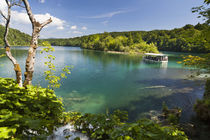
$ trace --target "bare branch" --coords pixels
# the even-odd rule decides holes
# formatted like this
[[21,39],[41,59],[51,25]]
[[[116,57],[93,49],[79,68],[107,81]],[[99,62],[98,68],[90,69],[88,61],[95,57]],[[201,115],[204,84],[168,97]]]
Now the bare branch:
[[19,86],[22,87],[22,74],[20,66],[17,61],[13,56],[10,49],[10,45],[7,38],[8,38],[9,28],[10,21],[11,15],[11,6],[12,8],[11,3],[12,2],[11,0],[9,4],[8,0],[5,0],[7,4],[8,8],[8,10],[7,19],[5,16],[4,17],[2,12],[1,12],[2,14],[1,15],[6,19],[5,29],[4,38],[5,48],[6,52],[5,52],[8,58],[10,59],[14,66],[14,69],[16,73],[16,80]]
[[50,18],[41,24],[41,28],[42,28],[48,24],[52,22],[52,19]]
[[40,23],[35,19],[29,4],[28,0],[22,0],[26,8],[26,11],[28,15],[32,25],[33,29],[32,33],[32,37],[29,50],[28,51],[28,57],[27,57],[25,66],[26,72],[23,74],[25,75],[24,86],[26,86],[32,84],[32,81],[34,69],[35,60],[36,52],[38,45],[39,34],[43,27],[52,22],[52,19],[50,18],[44,22],[42,23]]
[[22,0],[17,1],[19,2],[13,1],[10,2],[11,7],[14,6],[18,6],[22,8],[27,8],[24,6],[20,4],[22,4]]
[[6,20],[7,20],[7,18],[0,9],[0,13],[2,17]]
[[26,0],[22,0],[25,6],[27,13],[32,24],[34,27],[34,25],[36,21],[33,14],[28,1]]
[[5,0],[8,7],[10,7],[10,4],[8,0]]
[[20,4],[14,3],[15,6],[18,6],[22,8],[26,8],[26,7]]

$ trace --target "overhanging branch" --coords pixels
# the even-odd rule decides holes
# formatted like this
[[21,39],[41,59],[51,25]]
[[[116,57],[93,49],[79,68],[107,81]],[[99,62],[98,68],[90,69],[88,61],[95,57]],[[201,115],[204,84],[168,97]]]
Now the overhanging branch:
[[2,17],[6,20],[7,20],[7,18],[0,9],[0,13]]

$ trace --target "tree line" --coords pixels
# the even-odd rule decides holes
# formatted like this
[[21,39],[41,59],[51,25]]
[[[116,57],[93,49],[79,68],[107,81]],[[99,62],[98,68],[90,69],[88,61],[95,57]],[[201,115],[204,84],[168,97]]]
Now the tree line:
[[158,50],[161,51],[190,52],[205,53],[210,52],[210,38],[209,33],[210,27],[208,23],[201,24],[199,23],[195,26],[188,24],[181,28],[177,28],[170,30],[164,30],[142,31],[116,32],[107,32],[96,34],[79,37],[72,38],[66,39],[45,39],[48,41],[54,46],[79,46],[83,48],[99,50],[110,51],[124,51],[124,52],[132,50],[134,51],[140,48],[144,50],[145,48],[149,49],[145,51],[156,51],[154,46],[157,46]]
[[[90,49],[106,51],[137,52],[157,52],[157,50],[162,51],[186,52],[191,52],[206,53],[210,52],[210,37],[209,30],[210,32],[210,27],[207,23],[201,24],[199,23],[195,26],[188,24],[181,28],[176,28],[172,30],[164,30],[142,31],[116,32],[107,32],[96,34],[79,37],[62,39],[43,39],[39,41],[39,45],[40,44],[45,41],[49,41],[53,46],[78,46],[83,48]],[[26,34],[15,29],[10,29],[8,36],[8,40],[12,46],[28,46],[31,38],[30,35]],[[4,45],[3,39],[4,27],[0,24],[0,46]]]

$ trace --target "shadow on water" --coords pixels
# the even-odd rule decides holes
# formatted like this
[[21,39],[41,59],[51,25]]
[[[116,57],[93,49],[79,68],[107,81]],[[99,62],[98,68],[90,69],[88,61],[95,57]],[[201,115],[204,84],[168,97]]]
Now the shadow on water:
[[[168,88],[173,92],[169,95],[159,97],[159,96],[150,95],[145,97],[136,97],[138,98],[134,101],[130,101],[129,106],[122,106],[119,108],[111,108],[110,111],[116,110],[117,109],[124,110],[128,111],[129,117],[129,121],[131,122],[147,116],[146,114],[151,111],[155,111],[160,112],[162,108],[162,103],[165,102],[168,107],[171,108],[177,107],[182,108],[182,115],[180,121],[183,122],[190,122],[191,119],[195,114],[193,110],[193,107],[195,103],[198,98],[202,98],[204,90],[204,81],[181,80],[161,79],[163,80],[154,79],[150,81],[144,80],[135,81],[138,83],[147,82],[153,83],[152,84],[151,88]],[[161,85],[161,87],[155,86],[157,85]],[[145,89],[142,89],[143,92],[145,92]],[[150,94],[149,91],[148,94]]]

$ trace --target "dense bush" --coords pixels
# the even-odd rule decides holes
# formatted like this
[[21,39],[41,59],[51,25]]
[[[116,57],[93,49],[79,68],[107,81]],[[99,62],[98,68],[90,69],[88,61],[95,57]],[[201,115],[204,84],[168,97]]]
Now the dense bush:
[[210,123],[210,80],[209,78],[206,82],[205,91],[204,96],[202,100],[198,100],[197,103],[196,103],[194,108],[197,116],[199,118],[202,120],[207,122]]
[[150,53],[148,52],[154,53],[158,53],[158,49],[157,48],[153,43],[149,44],[148,44],[145,42],[139,42],[141,43],[134,44],[131,46],[130,51],[132,51],[140,53]]
[[27,87],[27,89],[19,87],[13,79],[0,78],[0,139],[4,139],[19,138],[21,139],[27,137],[37,137],[41,138],[46,136],[52,133],[54,127],[58,125],[62,116],[63,110],[62,103],[56,96],[53,91],[45,88],[30,86]]
[[88,135],[90,138],[100,140],[108,139],[119,140],[161,140],[184,140],[188,139],[186,135],[184,133],[173,126],[161,126],[158,124],[152,121],[147,119],[143,119],[133,123],[127,123],[126,121],[128,117],[127,112],[117,110],[112,114],[86,114],[82,115],[79,113],[68,113],[70,122],[73,120],[73,123],[76,129],[77,130],[83,133]]
[[161,126],[158,124],[153,122],[153,121],[145,119],[143,119],[138,121],[135,123],[128,123],[116,128],[111,134],[111,139],[116,140],[186,140],[188,139],[184,132],[183,132],[172,126]]
[[205,87],[204,98],[210,98],[210,79],[207,79]]
[[81,46],[84,48],[91,49],[107,51],[116,51],[132,53],[140,53],[151,52],[158,53],[157,47],[152,43],[148,44],[139,37],[139,39],[138,40],[134,42],[134,40],[132,36],[131,35],[127,37],[123,36],[112,37],[111,35],[106,35],[106,34],[104,35],[94,35],[90,36],[83,40],[83,42]]

